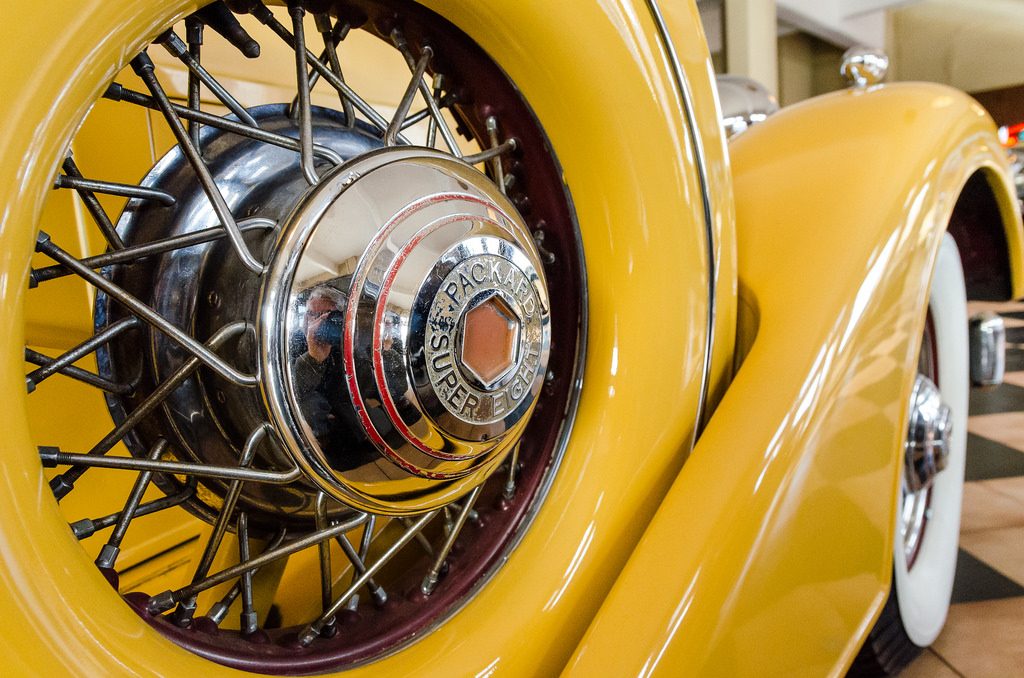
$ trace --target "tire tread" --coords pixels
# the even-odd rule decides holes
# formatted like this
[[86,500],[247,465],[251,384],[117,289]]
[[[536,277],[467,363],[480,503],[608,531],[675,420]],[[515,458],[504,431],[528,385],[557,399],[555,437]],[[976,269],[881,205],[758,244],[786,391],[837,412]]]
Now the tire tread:
[[902,623],[895,588],[891,590],[878,620],[847,673],[848,678],[866,678],[897,675],[924,650],[912,641],[907,634]]

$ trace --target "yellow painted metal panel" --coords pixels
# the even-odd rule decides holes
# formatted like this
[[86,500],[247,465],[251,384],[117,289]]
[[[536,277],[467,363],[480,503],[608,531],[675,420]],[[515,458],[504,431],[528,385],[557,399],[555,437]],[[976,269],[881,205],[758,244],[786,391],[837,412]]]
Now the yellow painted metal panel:
[[[351,675],[449,675],[501,669],[513,673],[552,673],[562,666],[688,451],[702,370],[707,296],[703,210],[682,106],[646,5],[626,0],[590,4],[467,0],[428,3],[470,34],[510,74],[542,122],[561,163],[578,212],[588,268],[590,320],[586,378],[573,436],[550,496],[524,540],[495,578],[449,622],[406,650]],[[5,466],[0,511],[16,516],[0,534],[0,629],[8,640],[7,667],[16,674],[58,671],[92,674],[123,672],[213,675],[218,669],[163,640],[114,595],[70,535],[45,483],[28,431],[21,373],[26,269],[42,202],[63,149],[87,109],[128,58],[163,27],[193,10],[197,3],[141,0],[36,3],[18,0],[0,36],[5,64],[0,117],[9,140],[0,150],[0,203],[5,206],[0,234],[0,315],[9,332],[0,337],[0,385],[11,397],[3,413]],[[706,56],[691,7],[683,22],[673,21],[688,73],[704,69],[697,83],[702,129],[713,127]],[[729,261],[731,216],[724,151],[716,125],[710,135],[719,241]],[[49,46],[45,51],[11,50],[14,25],[25,39]],[[718,379],[727,377],[728,349],[716,354]],[[727,291],[735,284],[727,265],[718,285]],[[67,20],[60,30],[54,30],[53,17]],[[732,332],[718,333],[727,348]],[[731,311],[721,315],[728,330]]]
[[[855,654],[887,595],[891,570],[895,502],[907,406],[924,319],[934,255],[960,190],[973,171],[991,172],[1005,202],[1012,194],[1005,159],[988,116],[964,94],[938,86],[902,85],[844,92],[798,105],[740,136],[731,147],[735,180],[740,286],[759,323],[750,351],[721,404],[570,664],[568,674],[758,676],[766,671],[787,676],[841,675]],[[1006,214],[1013,256],[1020,258],[1020,217]],[[614,642],[629,628],[631,643]]]

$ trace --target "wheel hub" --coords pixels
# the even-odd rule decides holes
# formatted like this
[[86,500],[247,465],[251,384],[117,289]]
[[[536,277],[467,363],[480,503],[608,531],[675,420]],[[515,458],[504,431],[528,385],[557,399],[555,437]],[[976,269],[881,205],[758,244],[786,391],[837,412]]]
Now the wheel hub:
[[[484,481],[510,454],[522,434],[544,382],[550,349],[549,300],[538,251],[518,211],[486,176],[446,154],[418,147],[384,148],[360,128],[347,129],[334,113],[317,111],[317,137],[342,158],[355,158],[332,169],[325,159],[318,163],[321,181],[309,191],[288,151],[237,141],[209,129],[204,137],[205,155],[218,182],[227,186],[233,209],[264,225],[245,232],[246,240],[268,266],[255,277],[220,243],[182,250],[160,257],[144,277],[120,281],[181,327],[195,326],[208,336],[232,322],[259,328],[233,345],[234,360],[261,375],[259,390],[239,388],[210,375],[188,382],[170,396],[166,425],[155,425],[131,446],[141,455],[155,439],[173,433],[183,454],[208,464],[236,464],[249,433],[268,421],[274,426],[276,444],[260,446],[261,465],[302,468],[305,482],[282,488],[246,487],[242,496],[272,522],[284,515],[308,521],[319,491],[357,509],[387,515],[408,515],[428,511],[453,501]],[[183,233],[208,225],[203,194],[196,194],[188,166],[176,151],[160,162],[143,182],[175,195],[175,208],[141,206],[124,214],[118,227],[128,240],[153,238],[152,232]],[[149,363],[158,367],[153,382],[164,380],[190,357],[158,332],[151,335]],[[146,373],[135,345],[115,346],[111,362],[119,373]],[[280,105],[252,111],[264,127],[286,129],[293,124]],[[105,323],[109,310],[103,307],[96,320]]]
[[439,152],[406,148],[379,150],[341,167],[302,200],[282,230],[263,285],[260,321],[262,389],[274,422],[290,454],[318,488],[357,508],[390,515],[426,511],[451,501],[483,481],[501,463],[518,441],[544,380],[550,344],[548,296],[538,255],[529,233],[514,208],[485,176]]
[[931,486],[937,474],[946,468],[952,431],[951,410],[942,400],[938,387],[926,376],[919,374],[916,379],[911,400],[911,408],[907,440],[905,446],[905,476],[909,492],[918,492]]

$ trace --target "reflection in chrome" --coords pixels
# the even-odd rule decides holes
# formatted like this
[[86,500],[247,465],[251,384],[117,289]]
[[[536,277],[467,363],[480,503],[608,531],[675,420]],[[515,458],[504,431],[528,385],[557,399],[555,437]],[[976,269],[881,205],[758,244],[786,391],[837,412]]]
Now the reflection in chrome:
[[[406,147],[374,151],[324,177],[296,208],[275,246],[260,305],[261,368],[265,401],[291,455],[325,493],[362,510],[403,515],[427,511],[457,499],[496,470],[521,436],[544,381],[550,344],[549,303],[539,255],[530,233],[512,205],[490,179],[441,152]],[[480,379],[485,366],[498,370],[490,379]]]
[[730,75],[718,75],[715,80],[722,110],[722,124],[727,137],[732,137],[744,131],[752,125],[762,122],[780,109],[777,100],[763,84],[750,78]]
[[970,362],[970,374],[972,384],[977,387],[991,387],[1001,385],[1005,371],[1005,348],[1006,344],[1005,325],[1003,318],[997,314],[989,311],[983,311],[971,317],[969,328]]
[[903,486],[899,525],[908,567],[912,567],[927,523],[932,486],[937,475],[946,468],[949,454],[950,437],[952,433],[951,409],[942,400],[940,391],[933,381],[923,374],[917,374],[911,398],[907,437],[904,450]]
[[862,88],[879,84],[885,79],[889,66],[889,57],[882,49],[860,46],[853,46],[843,54],[840,70],[840,74],[844,79],[848,86]]

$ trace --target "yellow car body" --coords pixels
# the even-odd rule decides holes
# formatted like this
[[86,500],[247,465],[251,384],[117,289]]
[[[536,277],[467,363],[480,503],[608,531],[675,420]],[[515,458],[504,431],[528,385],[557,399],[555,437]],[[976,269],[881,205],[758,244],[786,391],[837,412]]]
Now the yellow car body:
[[[931,85],[896,85],[834,94],[786,110],[726,144],[720,125],[709,59],[694,4],[624,0],[589,3],[424,1],[470,36],[508,73],[542,122],[573,196],[589,274],[586,364],[578,409],[559,473],[532,525],[500,570],[448,620],[410,644],[346,675],[766,675],[840,675],[851,663],[889,591],[902,440],[933,260],[958,198],[972,176],[980,175],[1002,217],[1005,296],[1024,295],[1024,236],[1004,155],[987,114],[964,94]],[[91,331],[92,296],[76,287],[60,297],[25,285],[37,229],[68,234],[86,254],[102,244],[85,234],[83,210],[50,198],[55,171],[73,138],[77,157],[99,157],[120,129],[153,121],[104,118],[101,101],[93,112],[105,124],[78,129],[105,86],[158,31],[196,10],[197,2],[176,0],[11,1],[2,33],[0,216],[0,378],[5,393],[0,542],[0,642],[8,675],[226,675],[231,672],[170,644],[120,600],[67,529],[68,518],[51,496],[36,448],[57,432],[83,447],[110,428],[109,414],[94,393],[71,386],[25,396],[24,346],[66,349]],[[138,563],[204,530],[202,523],[161,520],[133,557]],[[135,180],[155,158],[149,149],[131,160],[127,180]],[[84,503],[115,491],[102,485]]]

